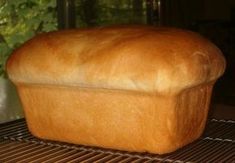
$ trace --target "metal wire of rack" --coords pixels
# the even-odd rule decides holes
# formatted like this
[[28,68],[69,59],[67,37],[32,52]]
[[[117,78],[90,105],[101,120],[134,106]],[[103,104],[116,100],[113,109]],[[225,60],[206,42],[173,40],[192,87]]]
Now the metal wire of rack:
[[25,162],[46,162],[44,163],[55,162],[62,163],[67,162],[71,163],[80,162],[96,163],[109,162],[107,163],[116,162],[126,163],[129,162],[139,163],[146,162],[168,162],[181,163],[204,162],[218,162],[235,163],[235,121],[229,120],[218,120],[214,119],[210,120],[202,137],[196,141],[172,153],[164,155],[160,155],[147,153],[137,153],[121,151],[91,147],[44,140],[38,139],[31,135],[27,128],[27,125],[24,119],[18,120],[2,124],[0,124],[0,162],[6,163]]

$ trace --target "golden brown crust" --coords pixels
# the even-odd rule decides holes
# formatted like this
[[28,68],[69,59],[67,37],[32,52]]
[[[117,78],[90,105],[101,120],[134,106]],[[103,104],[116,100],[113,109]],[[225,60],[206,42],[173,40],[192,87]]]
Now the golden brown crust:
[[68,30],[48,33],[39,35],[26,43],[12,54],[7,63],[7,69],[10,79],[16,84],[24,109],[28,126],[33,135],[42,138],[80,144],[131,151],[148,152],[161,154],[171,152],[197,139],[203,131],[206,122],[212,88],[215,81],[225,70],[225,61],[219,49],[207,40],[195,33],[171,28],[161,28],[141,26],[125,26],[123,27],[110,27],[90,29]]
[[29,128],[33,135],[41,138],[79,144],[130,151],[156,153],[160,154],[167,153],[174,151],[198,138],[202,133],[204,129],[208,111],[211,92],[213,83],[186,90],[176,96],[164,96],[155,94],[130,92],[124,91],[101,89],[94,89],[50,86],[44,85],[18,85],[18,87],[25,111],[26,118]]
[[124,26],[122,27],[108,27],[91,29],[69,30],[54,32],[39,35],[34,38],[15,51],[8,60],[7,69],[10,78],[17,83],[32,83],[64,85],[113,89],[142,91],[147,92],[157,92],[166,94],[177,93],[184,89],[215,80],[224,72],[225,66],[225,61],[219,49],[207,40],[195,33],[171,28],[162,28],[142,26]]

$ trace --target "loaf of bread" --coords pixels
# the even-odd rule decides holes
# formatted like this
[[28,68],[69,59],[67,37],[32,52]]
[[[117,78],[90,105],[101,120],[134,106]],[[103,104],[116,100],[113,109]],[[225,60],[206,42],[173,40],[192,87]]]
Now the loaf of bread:
[[28,127],[32,134],[39,138],[99,147],[138,152],[147,152],[161,154],[172,152],[190,143],[199,138],[203,131],[206,123],[212,89],[215,82],[223,73],[225,69],[225,61],[219,49],[209,41],[196,33],[179,29],[142,26],[114,26],[82,29],[65,30],[39,34],[14,51],[7,61],[7,70],[9,77],[16,86],[23,106]]

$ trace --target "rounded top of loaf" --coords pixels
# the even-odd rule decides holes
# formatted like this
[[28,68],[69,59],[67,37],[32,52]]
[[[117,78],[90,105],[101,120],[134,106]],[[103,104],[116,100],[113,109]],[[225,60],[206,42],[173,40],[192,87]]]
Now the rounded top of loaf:
[[8,60],[7,65],[7,71],[10,79],[16,84],[28,83],[29,84],[44,84],[66,86],[76,86],[89,88],[93,88],[142,91],[147,92],[172,93],[176,93],[182,90],[202,84],[215,81],[218,77],[222,75],[225,69],[225,60],[221,52],[216,46],[206,39],[196,33],[179,29],[158,27],[140,26],[115,26],[111,27],[104,27],[85,29],[64,30],[40,34],[28,41],[19,48],[15,50]]

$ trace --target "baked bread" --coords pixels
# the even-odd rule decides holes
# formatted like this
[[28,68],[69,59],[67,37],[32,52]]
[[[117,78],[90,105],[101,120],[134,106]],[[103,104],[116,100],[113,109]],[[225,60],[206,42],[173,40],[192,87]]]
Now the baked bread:
[[7,70],[9,77],[16,86],[22,102],[28,126],[33,135],[40,138],[79,144],[130,151],[155,153],[162,154],[171,152],[199,138],[204,129],[208,113],[212,88],[217,78],[221,76],[225,69],[225,61],[219,49],[206,39],[195,33],[178,29],[142,26],[114,26],[97,28],[66,30],[40,34],[35,37],[13,52],[7,63]]

